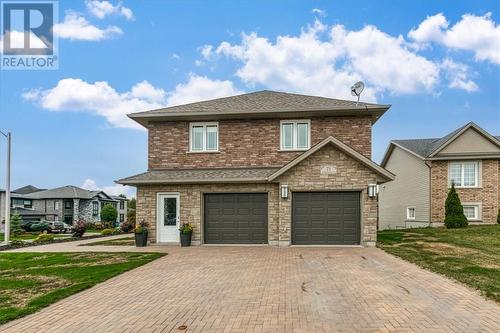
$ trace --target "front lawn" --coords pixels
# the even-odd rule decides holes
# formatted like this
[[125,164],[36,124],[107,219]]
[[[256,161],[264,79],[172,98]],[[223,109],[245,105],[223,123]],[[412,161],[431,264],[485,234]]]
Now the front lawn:
[[[12,240],[32,240],[36,238],[41,233],[39,232],[26,232],[14,237],[11,233],[10,238]],[[71,237],[71,234],[54,234],[55,238],[67,237]],[[4,233],[0,233],[0,242],[4,242],[5,237]]]
[[119,274],[145,264],[164,255],[159,253],[1,253],[0,258],[0,324],[34,312],[61,299],[88,288]]
[[134,237],[125,237],[127,238],[114,239],[110,240],[106,240],[89,243],[78,245],[81,246],[100,246],[98,245],[107,246],[131,246],[135,245],[135,242]]
[[486,226],[471,226],[461,229],[426,228],[378,231],[378,246],[389,253],[393,254],[422,267],[449,277],[481,291],[483,295],[500,303],[500,225],[490,225]]

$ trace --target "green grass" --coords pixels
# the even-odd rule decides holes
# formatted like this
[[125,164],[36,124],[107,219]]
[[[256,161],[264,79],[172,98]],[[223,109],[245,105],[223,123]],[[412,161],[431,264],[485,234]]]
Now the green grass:
[[[27,232],[17,236],[11,235],[10,239],[13,240],[31,240],[36,238],[40,233],[41,232]],[[54,235],[56,238],[65,237],[71,237],[71,234],[54,234]],[[0,241],[4,241],[5,237],[4,238],[4,233],[0,233]]]
[[427,228],[396,230],[386,230],[378,232],[378,246],[389,253],[395,255],[422,267],[441,274],[477,289],[485,296],[500,303],[500,225],[489,225],[487,226],[471,226],[461,229]]
[[0,324],[32,313],[61,299],[93,286],[112,277],[145,264],[164,255],[157,253],[0,253]]
[[134,237],[128,237],[124,238],[110,240],[98,241],[90,243],[78,245],[81,246],[96,246],[100,245],[107,246],[130,246],[135,245],[135,242]]

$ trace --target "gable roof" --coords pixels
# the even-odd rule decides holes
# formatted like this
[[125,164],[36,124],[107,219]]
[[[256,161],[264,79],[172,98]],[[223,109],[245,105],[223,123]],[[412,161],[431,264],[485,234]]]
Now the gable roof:
[[46,189],[41,189],[36,187],[32,185],[27,185],[20,188],[14,190],[13,192],[20,194],[29,194],[31,193],[45,190]]
[[266,182],[268,176],[280,168],[214,168],[212,169],[174,169],[152,170],[133,176],[121,179],[115,182],[125,185],[152,184],[171,184],[194,183],[220,183],[243,182]]
[[392,140],[382,160],[381,165],[385,167],[395,145],[422,159],[428,159],[433,157],[463,133],[471,128],[478,132],[490,141],[500,147],[500,136],[493,136],[473,122],[470,122],[465,125],[460,127],[449,133],[441,138],[408,139],[404,140]]
[[278,170],[268,177],[268,181],[272,181],[283,174],[319,150],[327,145],[331,144],[344,153],[348,155],[364,165],[371,170],[379,175],[383,178],[388,181],[393,180],[395,176],[390,172],[386,170],[374,162],[350,147],[339,140],[331,136],[328,137],[284,166]]
[[98,194],[102,193],[110,200],[114,200],[102,191],[92,191],[77,187],[77,186],[68,185],[52,189],[40,191],[28,194],[23,197],[30,199],[69,199],[73,198],[86,199],[91,199],[98,195]]
[[372,115],[375,121],[391,106],[359,102],[359,104],[353,101],[298,94],[265,90],[250,93],[180,105],[142,112],[134,113],[127,115],[132,119],[143,125],[147,125],[148,121],[163,120],[185,120],[194,119],[198,121],[220,119],[257,118],[268,118],[282,116],[297,116],[297,112],[308,112],[304,116],[321,115]]

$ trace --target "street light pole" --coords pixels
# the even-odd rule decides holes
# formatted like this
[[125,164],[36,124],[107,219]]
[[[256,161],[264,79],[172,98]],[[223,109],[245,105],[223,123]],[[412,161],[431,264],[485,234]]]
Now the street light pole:
[[11,133],[9,132],[5,133],[0,130],[0,133],[6,137],[7,141],[7,147],[6,170],[6,187],[5,192],[6,190],[5,201],[5,229],[4,238],[5,244],[9,245],[10,235],[10,209],[11,201],[10,196],[10,192],[11,160]]

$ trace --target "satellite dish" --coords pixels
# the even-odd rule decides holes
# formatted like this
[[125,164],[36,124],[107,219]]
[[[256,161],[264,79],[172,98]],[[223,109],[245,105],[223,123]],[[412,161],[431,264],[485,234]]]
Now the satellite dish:
[[362,92],[364,89],[364,83],[361,81],[357,81],[351,88],[351,93],[353,96],[357,96],[358,99],[357,100],[356,107],[359,102],[360,96]]

